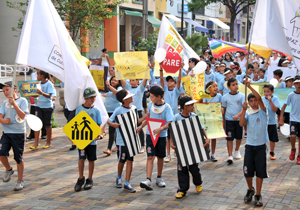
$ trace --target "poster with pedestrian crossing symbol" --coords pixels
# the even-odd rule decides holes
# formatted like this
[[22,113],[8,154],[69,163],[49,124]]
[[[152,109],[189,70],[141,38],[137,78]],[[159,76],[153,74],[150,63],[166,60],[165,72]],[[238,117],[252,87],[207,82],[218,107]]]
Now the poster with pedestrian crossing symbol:
[[202,147],[205,143],[203,131],[201,128],[200,121],[198,116],[187,118],[187,119],[174,122],[171,123],[169,127],[172,138],[173,143],[176,147],[175,151],[178,159],[179,159],[179,165],[183,167],[186,166],[205,161],[209,159],[209,151],[207,147]]
[[100,135],[101,131],[101,129],[89,115],[84,111],[82,111],[76,115],[69,123],[64,126],[63,130],[64,132],[75,145],[81,150],[82,150],[87,146],[95,139]]

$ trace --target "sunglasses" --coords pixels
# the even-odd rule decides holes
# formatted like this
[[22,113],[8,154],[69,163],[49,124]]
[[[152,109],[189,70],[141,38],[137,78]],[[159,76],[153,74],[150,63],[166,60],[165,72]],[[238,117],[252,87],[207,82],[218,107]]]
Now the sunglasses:
[[194,61],[189,60],[189,64],[190,63]]

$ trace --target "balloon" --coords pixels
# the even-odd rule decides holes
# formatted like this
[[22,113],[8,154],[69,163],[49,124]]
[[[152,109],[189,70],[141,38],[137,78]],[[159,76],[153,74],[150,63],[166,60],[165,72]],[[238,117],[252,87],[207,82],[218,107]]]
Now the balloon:
[[42,121],[36,116],[31,114],[27,114],[26,116],[26,120],[28,125],[32,130],[36,131],[40,131],[42,129],[43,125]]
[[198,62],[197,64],[193,69],[195,75],[203,73],[206,69],[207,67],[207,63],[203,61]]
[[164,60],[166,56],[166,52],[165,49],[162,48],[158,48],[155,52],[154,56],[156,61],[159,63],[160,63]]
[[274,78],[272,78],[269,83],[273,85],[274,87],[275,88],[276,88],[278,84],[278,80]]
[[282,126],[280,126],[280,130],[283,135],[286,136],[290,136],[290,128],[289,124],[285,124]]

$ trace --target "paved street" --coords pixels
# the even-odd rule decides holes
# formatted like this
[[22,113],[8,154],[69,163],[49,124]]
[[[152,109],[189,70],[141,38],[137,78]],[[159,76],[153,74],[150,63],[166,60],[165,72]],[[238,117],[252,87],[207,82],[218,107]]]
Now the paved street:
[[[250,204],[246,204],[242,201],[247,189],[242,170],[243,160],[236,160],[232,166],[226,166],[227,155],[226,142],[223,138],[218,141],[216,155],[220,161],[215,163],[205,162],[200,165],[204,182],[201,194],[196,193],[195,188],[192,183],[186,197],[180,200],[175,199],[174,195],[177,189],[176,159],[172,157],[172,161],[164,166],[163,177],[167,185],[166,189],[155,187],[153,191],[148,192],[139,187],[139,182],[145,179],[146,153],[136,156],[132,176],[131,185],[136,188],[137,192],[133,194],[115,188],[115,182],[117,167],[117,158],[115,153],[108,157],[101,152],[106,148],[108,135],[102,140],[98,142],[98,159],[95,164],[94,181],[94,187],[88,191],[74,192],[74,186],[78,176],[78,169],[77,165],[78,151],[69,151],[70,143],[64,134],[61,127],[52,130],[54,137],[51,148],[31,151],[27,148],[33,141],[27,142],[24,156],[25,162],[24,179],[27,187],[18,192],[13,192],[17,179],[17,172],[12,176],[12,180],[8,183],[0,182],[0,209],[118,209],[199,209],[253,209],[253,200]],[[299,166],[288,160],[290,145],[287,139],[280,135],[280,141],[276,146],[275,154],[278,160],[272,161],[268,160],[268,166],[269,178],[264,180],[262,195],[265,209],[300,209],[300,193]],[[64,119],[62,109],[57,100],[56,115],[58,124],[62,125],[66,122]],[[11,151],[10,161],[14,169],[16,168]],[[157,168],[155,166],[152,180],[155,182]],[[4,175],[4,169],[1,165],[0,176]],[[44,144],[44,140],[40,140],[40,146]],[[244,145],[240,152],[244,155]],[[4,94],[1,93],[1,102]],[[245,144],[245,138],[242,143]]]

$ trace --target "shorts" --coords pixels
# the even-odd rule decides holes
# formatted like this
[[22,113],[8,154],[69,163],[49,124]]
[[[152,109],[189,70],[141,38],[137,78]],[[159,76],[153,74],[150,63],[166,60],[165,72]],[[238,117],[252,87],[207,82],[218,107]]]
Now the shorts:
[[133,157],[130,157],[130,156],[126,147],[127,146],[121,146],[117,145],[118,149],[117,153],[118,161],[118,162],[123,163],[124,163],[128,160],[129,161],[133,161]]
[[146,90],[143,95],[142,102],[143,108],[147,108],[147,94],[146,96],[147,92]]
[[272,142],[277,142],[279,141],[277,127],[276,125],[268,125],[268,132],[269,140]]
[[256,146],[245,145],[244,165],[243,168],[245,178],[246,177],[254,177],[255,173],[256,177],[263,178],[268,178],[267,169],[267,147],[264,143],[264,145]]
[[300,137],[300,124],[299,122],[291,121],[290,124],[290,135],[298,135],[296,136]]
[[78,149],[79,155],[79,159],[88,159],[88,161],[93,161],[97,160],[97,155],[96,151],[97,149],[97,145],[89,145],[84,149],[82,150]]
[[51,108],[41,108],[36,106],[36,113],[35,115],[39,117],[43,123],[44,126],[51,126],[52,124],[52,117],[53,109]]
[[70,122],[75,116],[75,114],[76,110],[70,111],[68,109],[64,109],[64,115],[67,120],[67,122]]
[[146,135],[146,141],[147,157],[152,156],[157,156],[159,158],[165,158],[166,156],[166,144],[167,138],[165,137],[159,137],[155,147],[154,146],[150,135]]
[[167,129],[167,138],[169,141],[171,137],[170,130],[171,129]]
[[14,154],[14,158],[18,165],[19,164],[23,161],[24,146],[26,137],[26,134],[15,134],[13,133],[9,134],[3,133],[3,134],[0,140],[0,156],[9,156],[9,152],[11,148],[12,147]]
[[235,140],[233,139],[238,139],[238,140],[242,139],[243,129],[244,128],[239,125],[239,121],[231,121],[225,120],[225,126],[226,136],[227,134],[226,140],[231,141]]

